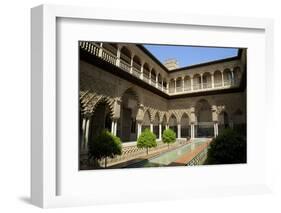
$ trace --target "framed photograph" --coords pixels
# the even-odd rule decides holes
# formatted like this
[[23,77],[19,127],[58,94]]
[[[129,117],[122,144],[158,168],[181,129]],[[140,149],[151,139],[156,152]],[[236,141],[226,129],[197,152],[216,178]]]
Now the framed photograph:
[[31,195],[32,203],[41,207],[71,206],[110,203],[150,201],[206,196],[216,196],[262,193],[271,192],[271,175],[270,158],[265,150],[270,150],[269,129],[270,118],[264,112],[273,102],[269,91],[273,85],[269,83],[273,72],[272,62],[273,50],[272,32],[273,26],[271,19],[205,16],[182,14],[162,14],[158,11],[153,12],[141,12],[94,8],[43,5],[32,9],[32,130]]

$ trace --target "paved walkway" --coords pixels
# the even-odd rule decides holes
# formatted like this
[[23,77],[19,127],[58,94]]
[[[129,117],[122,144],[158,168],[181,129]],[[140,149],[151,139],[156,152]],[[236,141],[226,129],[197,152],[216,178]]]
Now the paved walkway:
[[185,165],[189,162],[201,152],[210,144],[211,140],[210,138],[207,142],[199,146],[195,149],[190,152],[187,153],[175,161],[170,164],[169,166],[184,165]]

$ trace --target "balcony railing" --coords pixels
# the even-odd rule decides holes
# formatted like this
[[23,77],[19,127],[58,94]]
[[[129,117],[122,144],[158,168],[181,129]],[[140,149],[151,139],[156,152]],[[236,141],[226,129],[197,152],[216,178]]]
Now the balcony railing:
[[108,52],[105,48],[104,50],[103,48],[102,55],[103,60],[104,60],[114,65],[116,65],[117,58],[114,54],[109,51]]
[[136,77],[141,79],[147,83],[164,92],[168,94],[184,93],[195,92],[205,90],[216,89],[235,86],[239,86],[240,82],[240,79],[230,80],[224,80],[224,82],[217,82],[215,81],[212,85],[212,82],[198,83],[193,83],[193,87],[189,84],[183,88],[182,85],[176,87],[171,84],[169,89],[166,87],[162,86],[162,82],[156,83],[155,78],[149,78],[145,72],[141,76],[141,65],[133,61],[133,67],[130,63],[126,62],[132,60],[127,56],[122,54],[120,58],[117,57],[117,54],[113,54],[118,52],[114,47],[111,47],[106,49],[93,42],[88,42],[84,41],[80,43],[80,47],[90,53],[96,56],[101,58],[105,61],[116,66],[125,71],[132,74]]
[[148,83],[149,83],[149,76],[148,76],[144,74],[143,75],[143,80]]
[[137,77],[140,78],[141,72],[140,70],[135,67],[133,67],[132,70],[133,71],[132,74]]
[[120,68],[128,72],[130,72],[131,68],[130,64],[129,64],[126,62],[122,60],[120,60]]

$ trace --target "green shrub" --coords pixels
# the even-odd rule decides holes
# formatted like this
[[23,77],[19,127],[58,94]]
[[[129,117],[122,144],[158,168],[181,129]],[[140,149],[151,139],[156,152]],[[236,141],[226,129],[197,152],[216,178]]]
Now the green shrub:
[[116,155],[121,155],[122,153],[122,145],[121,141],[119,137],[115,136],[108,131],[104,129],[101,133],[91,140],[90,140],[88,145],[89,151],[89,159],[92,159],[96,161],[105,158],[105,168],[107,165],[107,157],[113,158]]
[[145,129],[140,135],[137,141],[137,147],[140,148],[146,148],[147,153],[148,155],[148,149],[154,147],[158,146],[157,145],[156,139],[156,135],[149,130],[150,129]]
[[213,140],[208,151],[208,156],[206,161],[205,164],[227,164],[242,163],[246,163],[246,157],[247,153],[246,144],[246,138],[242,136],[235,131],[231,129],[225,129],[214,139]]
[[164,143],[168,144],[168,148],[169,148],[169,144],[174,143],[176,140],[176,134],[172,129],[168,128],[169,129],[164,130],[162,138],[163,142]]

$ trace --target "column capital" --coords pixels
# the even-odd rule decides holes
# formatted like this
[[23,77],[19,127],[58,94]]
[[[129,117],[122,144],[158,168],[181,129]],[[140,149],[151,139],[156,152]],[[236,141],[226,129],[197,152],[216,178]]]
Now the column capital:
[[117,49],[120,50],[121,50],[121,48],[125,45],[117,44]]

